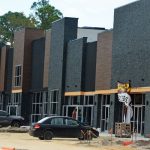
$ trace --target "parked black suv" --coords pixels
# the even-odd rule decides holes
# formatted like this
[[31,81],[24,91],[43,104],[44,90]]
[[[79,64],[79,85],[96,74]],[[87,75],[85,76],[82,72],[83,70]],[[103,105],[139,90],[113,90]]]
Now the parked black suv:
[[10,126],[16,127],[20,127],[22,124],[23,126],[24,118],[20,116],[10,116],[6,111],[0,110],[0,127],[7,126],[12,125]]

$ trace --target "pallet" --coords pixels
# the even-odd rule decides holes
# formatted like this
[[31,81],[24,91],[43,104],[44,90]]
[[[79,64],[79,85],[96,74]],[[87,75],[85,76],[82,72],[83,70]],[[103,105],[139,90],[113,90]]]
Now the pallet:
[[131,124],[123,123],[115,123],[115,135],[116,137],[125,138],[130,138],[131,136]]

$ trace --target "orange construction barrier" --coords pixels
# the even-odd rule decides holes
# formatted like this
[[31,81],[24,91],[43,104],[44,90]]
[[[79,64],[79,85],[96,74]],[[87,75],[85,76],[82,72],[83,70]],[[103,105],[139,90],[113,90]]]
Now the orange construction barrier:
[[2,147],[2,149],[0,150],[15,150],[15,148]]

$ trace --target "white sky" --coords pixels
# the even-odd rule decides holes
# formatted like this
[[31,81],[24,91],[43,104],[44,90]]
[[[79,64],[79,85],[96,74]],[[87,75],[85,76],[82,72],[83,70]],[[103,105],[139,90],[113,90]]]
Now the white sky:
[[[99,27],[104,27],[107,29],[113,28],[113,21],[114,9],[121,6],[125,5],[129,3],[137,1],[138,0],[50,0],[50,4],[54,6],[55,8],[60,10],[63,14],[64,17],[72,17],[79,18],[78,22],[78,26],[80,27],[84,26]],[[8,12],[9,11],[16,12],[14,11],[20,12],[24,12],[24,13],[27,17],[31,11],[30,8],[33,2],[37,2],[39,0],[0,0],[0,16]]]

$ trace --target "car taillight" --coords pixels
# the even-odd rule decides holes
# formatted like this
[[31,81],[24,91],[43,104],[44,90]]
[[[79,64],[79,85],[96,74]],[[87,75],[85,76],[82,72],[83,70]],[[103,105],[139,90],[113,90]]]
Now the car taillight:
[[34,127],[35,129],[39,129],[41,127],[40,124],[35,124]]

